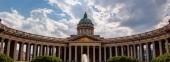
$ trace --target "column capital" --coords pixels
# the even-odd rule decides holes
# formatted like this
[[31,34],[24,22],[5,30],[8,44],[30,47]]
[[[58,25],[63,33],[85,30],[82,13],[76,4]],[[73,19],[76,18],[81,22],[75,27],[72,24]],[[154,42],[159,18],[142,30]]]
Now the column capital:
[[68,46],[63,46],[66,47]]
[[51,45],[46,45],[48,47]]
[[26,45],[32,45],[30,43],[26,43]]
[[9,39],[7,40],[10,42],[13,40]]
[[138,44],[141,45],[143,45],[143,43]]
[[25,42],[20,42],[21,45],[25,44],[23,43]]
[[5,40],[6,39],[2,37],[1,40]]

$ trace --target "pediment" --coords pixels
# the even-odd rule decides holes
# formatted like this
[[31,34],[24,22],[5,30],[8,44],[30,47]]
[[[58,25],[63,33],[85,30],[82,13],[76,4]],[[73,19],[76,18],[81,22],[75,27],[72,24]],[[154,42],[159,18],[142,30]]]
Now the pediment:
[[77,36],[69,39],[71,40],[69,41],[82,41],[83,43],[83,41],[87,42],[94,41],[99,41],[101,40],[92,36]]
[[81,38],[74,40],[77,41],[95,41],[95,40],[88,37],[81,37]]

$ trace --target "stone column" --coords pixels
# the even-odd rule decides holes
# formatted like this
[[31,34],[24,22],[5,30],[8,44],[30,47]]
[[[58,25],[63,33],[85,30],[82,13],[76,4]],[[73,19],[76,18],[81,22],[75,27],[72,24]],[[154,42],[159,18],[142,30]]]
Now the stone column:
[[33,58],[37,57],[36,56],[36,50],[37,52],[36,48],[37,50],[37,46],[38,45],[34,44],[33,53]]
[[10,52],[10,48],[11,40],[8,40],[7,49],[7,54],[9,57]]
[[43,50],[43,45],[40,45],[40,53],[39,51],[40,55],[40,56],[44,55],[42,54]]
[[2,38],[1,41],[1,45],[0,52],[3,53],[3,46],[4,38]]
[[[55,56],[54,52],[55,52],[54,48],[55,50],[55,46],[52,46],[52,55]],[[65,52],[65,48],[64,46],[64,50]],[[64,57],[65,57],[65,56],[64,55]]]
[[110,57],[112,57],[112,46],[110,46],[109,49],[110,53]]
[[150,61],[149,54],[149,48],[150,48],[148,43],[146,43],[146,61],[149,62]]
[[77,61],[77,46],[75,46],[75,61]]
[[71,46],[69,46],[69,61],[71,61]]
[[91,30],[89,32],[90,35],[92,35]]
[[89,46],[87,46],[87,54],[89,60]]
[[160,55],[164,54],[161,52],[163,51],[162,48],[162,44],[160,40],[159,43],[159,49]]
[[104,61],[106,62],[106,46],[104,46]]
[[49,54],[49,45],[47,45],[46,52],[47,57]]
[[46,55],[47,50],[46,52],[47,48],[45,44],[43,47],[43,52],[44,50],[43,55]]
[[84,29],[82,29],[82,34],[84,34]]
[[82,30],[79,29],[79,34],[81,34]]
[[14,62],[17,58],[17,54],[16,56],[17,50],[17,42],[15,40],[14,44],[14,48],[13,57]]
[[136,45],[136,49],[137,59],[141,60],[140,59],[140,45],[138,44]]
[[40,50],[40,46],[38,44],[36,47],[36,57],[40,56],[40,52],[39,54]]
[[[82,58],[83,50],[83,46],[81,46],[81,59]],[[82,59],[81,60],[81,62],[82,62]]]
[[99,62],[101,62],[101,46],[99,46]]
[[20,50],[18,51],[20,51],[19,55],[20,53],[20,58],[19,58],[21,62],[23,59],[24,50],[23,52],[24,43],[21,43],[20,46]]
[[127,45],[127,56],[130,56],[130,47],[131,46]]
[[117,51],[118,46],[115,46],[115,55],[118,56],[118,49]]
[[68,46],[64,46],[64,62],[66,61],[66,47]]
[[134,43],[133,48],[134,48],[134,52],[133,55],[134,53],[134,58],[136,58],[136,47]]
[[60,57],[60,50],[61,46],[58,46],[58,57]]
[[125,47],[121,46],[121,53],[123,57],[124,55],[124,48]]
[[[53,48],[54,50],[53,46],[50,46],[50,55],[53,56],[54,56],[54,53],[53,50],[54,52]],[[64,52],[64,51],[63,50],[63,52]]]
[[29,61],[30,55],[30,44],[28,42],[26,52],[26,60]]
[[81,56],[83,53],[83,46],[81,46]]
[[166,40],[165,38],[166,44],[166,53],[169,53],[168,43],[169,43],[167,38]]
[[130,53],[131,57],[133,57],[133,47],[130,47],[130,51],[131,55]]
[[153,58],[156,57],[156,53],[155,46],[155,42],[152,42],[153,48]]
[[95,62],[95,46],[93,46],[93,62]]
[[139,48],[140,54],[139,52],[140,56],[139,54],[140,57],[140,60],[143,61],[143,54],[142,50],[143,46],[142,44],[139,44]]

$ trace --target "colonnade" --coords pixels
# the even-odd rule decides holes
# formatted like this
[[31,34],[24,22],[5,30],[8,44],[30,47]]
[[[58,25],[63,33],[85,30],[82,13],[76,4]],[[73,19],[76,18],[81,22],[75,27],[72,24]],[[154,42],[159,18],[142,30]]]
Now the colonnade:
[[93,28],[92,30],[86,29],[81,29],[80,31],[80,28],[77,32],[77,34],[81,35],[86,34],[91,35],[95,34],[93,32]]
[[130,44],[123,44],[119,45],[113,44],[93,45],[78,45],[80,46],[74,45],[67,45],[63,46],[53,45],[47,45],[37,44],[29,43],[25,43],[21,41],[17,41],[3,38],[1,38],[0,43],[0,49],[1,53],[3,53],[9,56],[15,60],[22,61],[29,61],[38,56],[42,56],[47,55],[60,57],[64,62],[69,61],[76,62],[80,62],[81,60],[81,56],[82,54],[86,54],[89,58],[90,62],[106,62],[110,57],[115,56],[129,56],[133,57],[142,61],[150,62],[151,59],[160,55],[167,53],[169,53],[169,49],[168,46],[169,40],[167,39],[160,40],[156,41],[146,42]]

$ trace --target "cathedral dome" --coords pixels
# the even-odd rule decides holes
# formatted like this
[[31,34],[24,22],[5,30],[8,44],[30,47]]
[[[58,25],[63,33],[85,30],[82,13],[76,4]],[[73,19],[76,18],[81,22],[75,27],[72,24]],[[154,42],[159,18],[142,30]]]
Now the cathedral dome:
[[94,29],[94,28],[93,24],[91,20],[87,18],[87,15],[85,11],[84,17],[79,21],[77,28],[77,34],[80,35],[93,35]]
[[79,24],[92,24],[92,21],[91,20],[87,18],[87,15],[85,11],[84,17],[79,21]]

